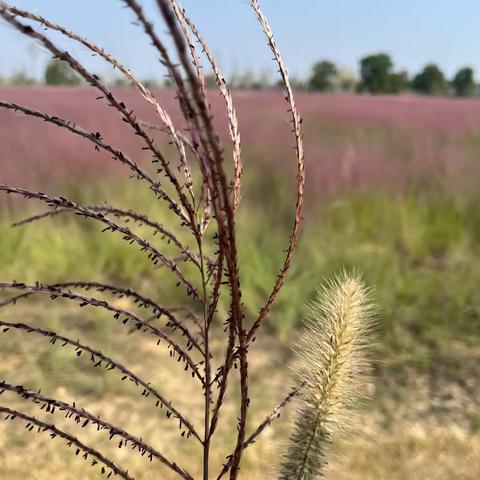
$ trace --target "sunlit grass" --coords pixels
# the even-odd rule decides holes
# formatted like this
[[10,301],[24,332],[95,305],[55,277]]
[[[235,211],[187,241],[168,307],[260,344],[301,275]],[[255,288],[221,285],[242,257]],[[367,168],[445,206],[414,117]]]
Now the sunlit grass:
[[[434,439],[442,444],[442,465],[463,480],[475,478],[457,458],[478,456],[478,412],[470,401],[466,407],[462,396],[455,406],[455,421],[462,425],[461,434],[449,426],[450,407],[431,408],[429,395],[438,396],[437,388],[456,399],[456,385],[467,385],[469,391],[478,392],[478,342],[480,338],[480,300],[476,290],[480,282],[480,216],[475,198],[420,191],[395,196],[378,193],[350,195],[309,206],[303,235],[288,281],[265,327],[272,336],[252,349],[252,397],[258,400],[252,416],[259,423],[287,388],[289,353],[284,341],[294,336],[308,301],[323,278],[343,267],[357,268],[376,291],[376,298],[382,310],[375,356],[377,393],[367,425],[374,424],[375,435],[354,438],[351,444],[341,445],[331,478],[424,478],[417,472],[428,471],[433,479],[442,478],[440,469],[423,470],[436,458]],[[184,300],[163,269],[152,270],[144,255],[112,233],[102,233],[92,221],[66,215],[17,228],[10,228],[10,223],[33,211],[20,205],[0,216],[0,278],[6,281],[60,281],[68,279],[108,281],[134,287],[172,306]],[[77,359],[74,352],[50,347],[45,339],[22,341],[16,333],[0,335],[1,377],[67,400],[79,397],[95,411],[115,418],[186,463],[198,454],[166,425],[158,430],[147,405],[139,407],[138,395],[108,372],[90,368],[84,359]],[[47,297],[35,297],[12,309],[2,309],[2,318],[32,323],[87,340],[151,377],[155,383],[174,393],[193,418],[202,410],[195,407],[193,387],[179,383],[167,354],[111,321],[111,317],[88,308],[80,310],[58,300],[52,304]],[[291,222],[284,182],[269,178],[266,185],[246,183],[247,193],[240,209],[238,219],[243,298],[248,319],[254,318],[268,293],[283,258]],[[95,473],[66,453],[62,445],[29,436],[7,424],[0,426],[0,450],[7,452],[0,468],[2,478],[21,479],[36,465],[35,479],[69,478],[69,468],[75,468],[77,478],[96,478]],[[107,199],[126,208],[134,207],[171,227],[171,217],[150,194],[123,186],[105,191],[93,185],[89,188],[62,190],[87,205]],[[287,437],[288,418],[282,419],[246,457],[243,474],[251,478],[264,478],[278,463],[278,447]],[[421,435],[410,422],[418,416],[440,413],[444,426],[438,431],[424,425]],[[232,429],[221,431],[214,462],[220,464],[233,440],[235,419],[230,421]],[[142,471],[142,479],[158,478],[158,473],[139,457],[131,462],[132,470]],[[415,473],[405,460],[411,458],[411,448],[416,450],[419,469]],[[428,386],[411,383],[418,375]],[[176,255],[173,246],[165,246],[168,255]],[[116,446],[99,441],[110,452]],[[177,232],[187,242],[186,231]],[[220,305],[220,316],[228,307]],[[265,200],[265,188],[271,200]],[[160,245],[160,238],[150,237]],[[226,414],[232,410],[227,402]]]
[[[343,267],[357,268],[374,289],[383,312],[381,320],[379,350],[390,366],[412,365],[429,369],[439,365],[457,367],[458,359],[445,344],[445,340],[463,342],[466,347],[473,346],[480,335],[480,301],[476,288],[480,283],[480,270],[476,268],[480,251],[480,219],[475,198],[456,199],[446,195],[417,193],[403,195],[361,194],[325,202],[308,212],[302,239],[287,283],[267,324],[276,334],[285,335],[300,322],[305,306],[322,278]],[[100,233],[98,226],[90,221],[66,215],[17,228],[8,227],[11,221],[25,215],[17,211],[0,218],[0,272],[3,279],[29,282],[73,279],[121,282],[125,286],[134,286],[173,304],[183,299],[163,269],[152,270],[144,255],[113,233]],[[243,202],[239,214],[239,243],[245,307],[248,317],[253,318],[267,295],[283,258],[282,251],[287,244],[290,224],[289,212],[282,205],[284,184],[269,186],[274,201],[262,205]],[[121,188],[113,194],[125,206],[134,206],[157,220],[171,226],[170,217],[148,193],[139,196],[127,188]],[[93,188],[79,199],[91,203],[104,198]],[[175,255],[175,249],[166,245],[167,254]],[[186,239],[185,231],[178,234]]]

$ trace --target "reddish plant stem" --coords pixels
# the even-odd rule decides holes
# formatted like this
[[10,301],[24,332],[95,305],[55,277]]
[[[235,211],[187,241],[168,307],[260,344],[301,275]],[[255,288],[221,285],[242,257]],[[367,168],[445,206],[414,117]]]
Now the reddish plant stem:
[[[215,58],[209,49],[206,41],[190,18],[186,14],[185,9],[175,0],[168,0],[172,7],[177,17],[184,32],[188,32],[186,27],[188,26],[198,41],[212,68],[219,91],[225,101],[230,134],[233,144],[234,177],[233,184],[233,208],[237,209],[240,199],[240,187],[243,168],[241,157],[241,148],[240,135],[237,116],[233,101],[232,95],[228,87],[225,79],[221,71]],[[195,53],[194,44],[189,39],[189,45],[192,51],[192,44]],[[197,54],[192,52],[192,57],[196,58]]]
[[[216,208],[216,216],[219,229],[219,238],[220,244],[224,243],[231,290],[231,311],[233,323],[239,343],[241,398],[240,416],[238,426],[237,445],[235,449],[231,476],[232,480],[237,477],[245,434],[249,401],[248,396],[248,386],[247,335],[244,329],[237,255],[234,215],[234,211],[229,194],[229,190],[224,170],[222,165],[223,159],[222,151],[218,137],[215,133],[205,100],[202,96],[197,77],[192,68],[186,52],[185,41],[179,29],[170,6],[167,0],[156,0],[172,36],[181,62],[187,76],[203,129],[199,132],[206,150],[212,152],[213,160],[211,164],[221,196],[223,213],[225,213],[225,223],[221,220],[223,216],[218,205]],[[229,365],[224,377],[225,382],[232,365]],[[211,192],[217,192],[217,188],[211,188]]]

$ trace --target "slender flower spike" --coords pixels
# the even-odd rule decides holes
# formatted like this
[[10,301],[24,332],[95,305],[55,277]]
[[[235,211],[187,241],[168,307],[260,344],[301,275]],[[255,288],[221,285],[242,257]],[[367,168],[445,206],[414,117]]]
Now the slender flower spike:
[[279,476],[281,480],[312,480],[321,476],[326,465],[330,447],[336,435],[350,425],[355,409],[361,399],[367,396],[368,392],[370,364],[366,351],[371,339],[372,324],[378,308],[372,301],[371,293],[357,275],[344,272],[329,281],[318,292],[317,298],[310,307],[309,313],[305,321],[305,328],[297,347],[297,361],[294,370],[297,382],[304,384],[300,397],[300,403],[288,449],[283,459]]

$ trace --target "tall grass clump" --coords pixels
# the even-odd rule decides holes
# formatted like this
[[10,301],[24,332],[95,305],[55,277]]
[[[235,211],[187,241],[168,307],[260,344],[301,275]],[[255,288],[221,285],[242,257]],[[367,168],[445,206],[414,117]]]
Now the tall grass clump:
[[[169,211],[161,220],[144,211],[126,210],[109,203],[85,204],[63,196],[7,185],[0,185],[1,192],[42,202],[48,210],[20,221],[16,225],[72,214],[91,221],[104,232],[120,239],[147,258],[154,273],[159,269],[163,272],[162,281],[174,283],[183,303],[171,304],[171,298],[155,298],[141,291],[141,278],[130,279],[129,285],[108,284],[97,280],[64,279],[53,283],[12,281],[0,283],[0,289],[13,295],[2,299],[2,311],[32,297],[41,296],[95,309],[114,319],[126,332],[145,337],[168,351],[195,384],[203,405],[201,426],[170,399],[171,392],[160,388],[99,347],[69,334],[19,319],[12,322],[0,317],[2,333],[14,332],[23,334],[26,342],[33,337],[47,340],[55,347],[67,349],[90,361],[92,368],[102,369],[133,385],[156,412],[172,420],[180,435],[200,449],[203,480],[228,476],[232,480],[238,477],[244,452],[279,414],[282,408],[301,391],[310,402],[302,411],[305,418],[316,418],[315,407],[340,412],[339,387],[348,397],[356,391],[360,358],[353,359],[361,342],[355,336],[362,333],[363,291],[356,279],[344,279],[326,298],[324,317],[330,319],[326,330],[309,328],[316,338],[303,346],[306,355],[316,355],[310,372],[311,382],[302,380],[260,425],[251,425],[249,413],[255,399],[249,397],[249,350],[262,326],[269,320],[271,311],[284,285],[299,238],[303,210],[305,177],[301,120],[286,70],[267,21],[256,0],[250,0],[277,64],[284,87],[296,157],[296,195],[290,238],[283,251],[277,274],[259,312],[247,315],[243,301],[237,237],[236,214],[241,198],[242,159],[239,128],[231,93],[204,39],[176,0],[157,0],[157,5],[173,44],[171,52],[137,0],[123,0],[157,52],[173,85],[186,128],[180,129],[154,95],[132,72],[106,51],[85,38],[39,15],[0,2],[0,15],[7,24],[38,43],[58,60],[64,62],[98,93],[98,99],[113,109],[141,142],[152,163],[146,166],[137,162],[116,146],[109,144],[100,130],[91,132],[67,119],[5,100],[0,100],[0,107],[43,121],[91,143],[95,150],[106,152],[129,170],[138,187],[149,191],[152,201],[167,207]],[[130,449],[186,480],[192,480],[191,465],[181,465],[140,437],[80,406],[80,401],[67,402],[5,379],[0,382],[0,392],[17,403],[0,406],[5,418],[25,423],[27,429],[62,439],[79,456],[108,476],[116,475],[127,480],[135,478],[129,470],[55,421],[59,412],[78,427],[103,432],[122,449]],[[159,125],[144,123],[100,78],[52,40],[45,31],[53,31],[82,46],[121,72],[157,114]],[[233,152],[231,175],[225,161],[224,147],[214,126],[201,58],[208,60],[223,99]],[[233,443],[225,447],[225,461],[219,472],[212,472],[211,450],[221,422],[231,422],[223,409],[228,392],[237,395],[237,429]],[[163,132],[173,149],[168,157],[151,134],[152,130]],[[224,328],[221,354],[212,348],[212,337],[216,325]],[[325,388],[323,403],[320,407],[311,398],[314,388]],[[18,406],[18,400],[32,403],[39,412],[30,412]],[[304,424],[304,436],[310,435],[313,423],[309,421]],[[335,382],[326,386],[325,374]],[[131,336],[125,339],[129,344],[139,337]],[[126,304],[117,300],[130,299]]]

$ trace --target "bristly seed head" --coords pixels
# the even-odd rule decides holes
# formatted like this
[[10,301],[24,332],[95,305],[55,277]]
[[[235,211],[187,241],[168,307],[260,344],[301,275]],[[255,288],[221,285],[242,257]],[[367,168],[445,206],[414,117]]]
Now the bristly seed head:
[[366,351],[370,343],[373,320],[377,312],[377,307],[372,301],[372,294],[357,274],[344,272],[330,280],[318,291],[316,300],[310,305],[309,312],[305,321],[305,328],[297,347],[297,360],[294,370],[297,383],[304,385],[301,394],[301,402],[297,415],[288,450],[285,455],[281,467],[280,476],[281,480],[311,480],[320,476],[327,462],[327,456],[335,435],[349,426],[359,401],[368,395],[370,365]]

